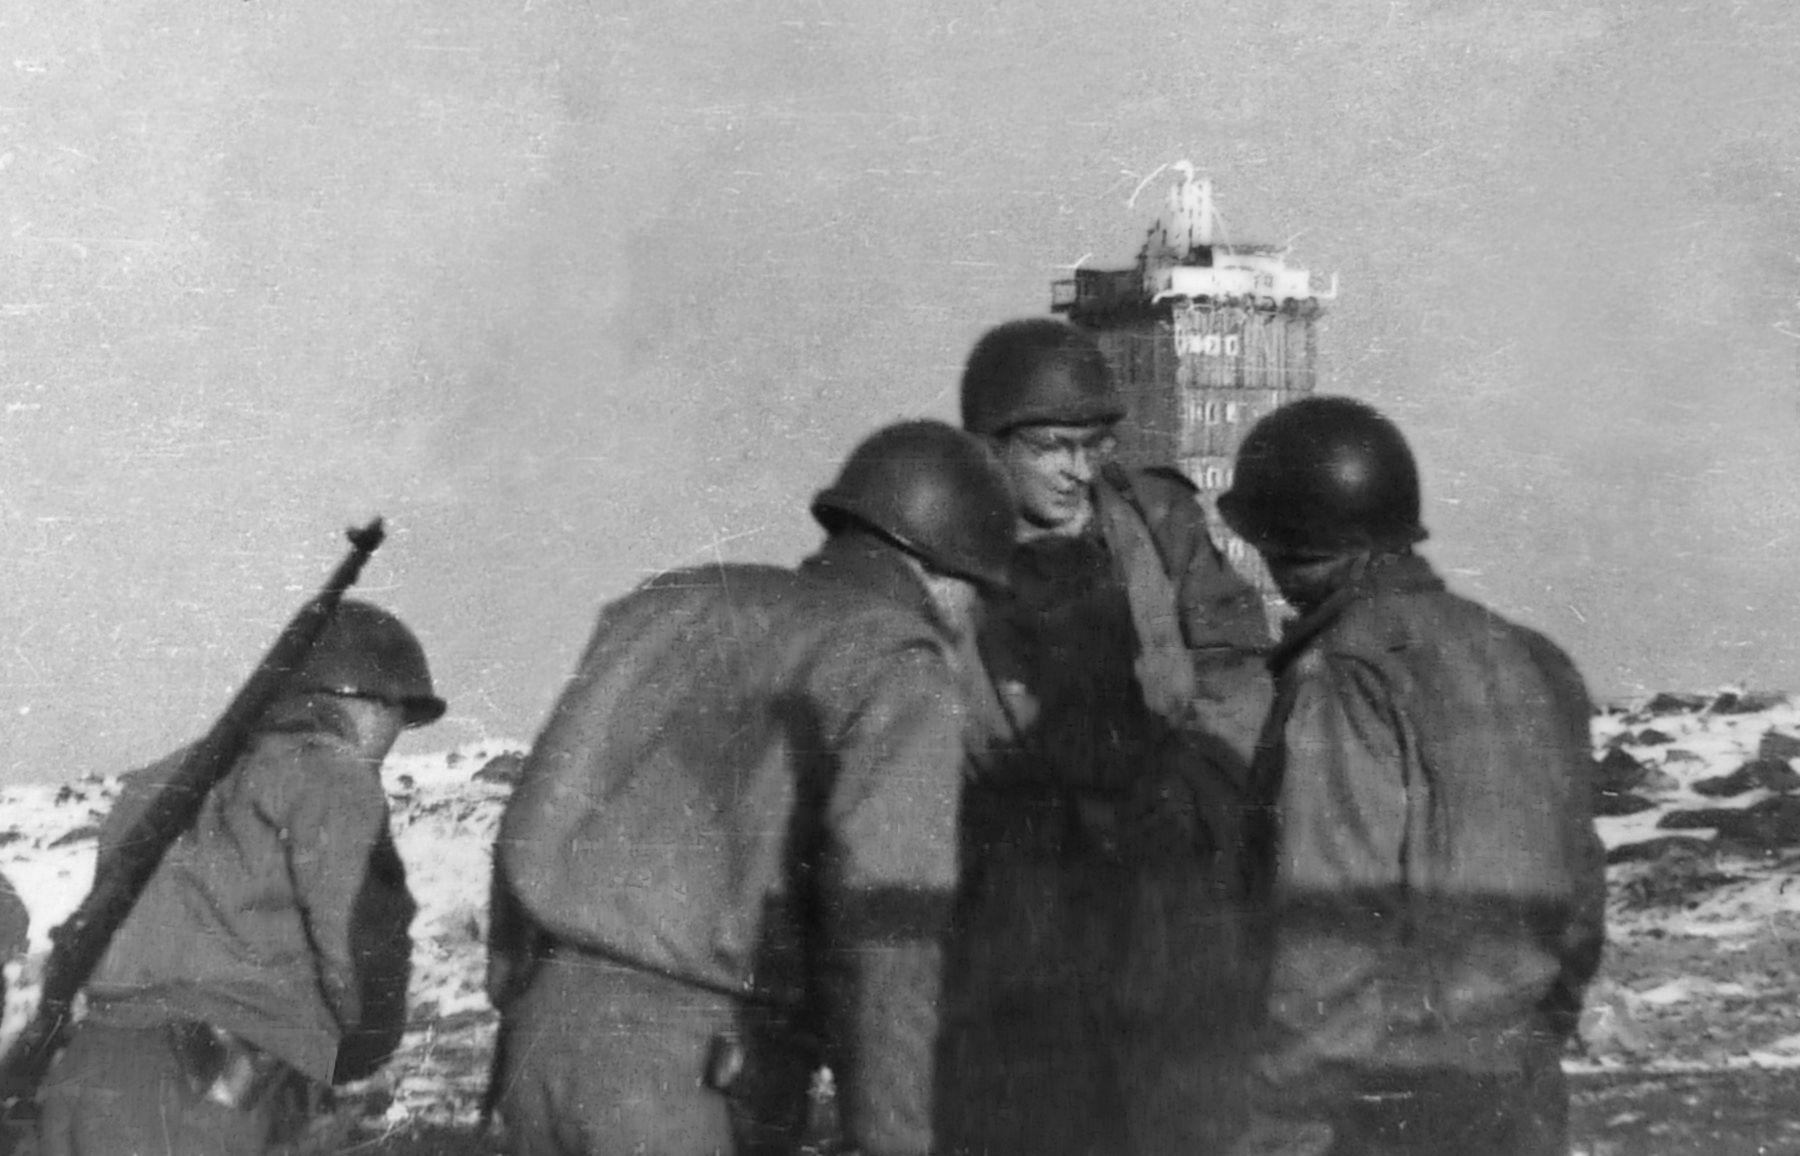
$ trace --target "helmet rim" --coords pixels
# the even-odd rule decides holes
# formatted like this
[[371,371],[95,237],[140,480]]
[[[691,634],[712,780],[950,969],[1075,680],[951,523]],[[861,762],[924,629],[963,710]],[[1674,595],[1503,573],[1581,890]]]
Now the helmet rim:
[[1347,397],[1313,396],[1288,403],[1265,416],[1251,430],[1238,453],[1232,487],[1216,500],[1220,516],[1235,533],[1259,551],[1331,553],[1404,549],[1429,537],[1421,521],[1421,497],[1417,465],[1403,435],[1394,424],[1368,404]]
[[397,616],[368,602],[348,598],[340,600],[310,653],[293,674],[293,688],[300,693],[317,693],[379,701],[400,708],[407,729],[430,724],[443,716],[448,705],[435,689],[424,651],[416,636]]
[[981,440],[945,423],[926,419],[897,423],[871,434],[846,458],[837,480],[816,495],[810,505],[811,514],[828,533],[839,533],[849,521],[863,527],[936,571],[996,590],[1008,587],[1014,520],[1011,491],[997,458]]

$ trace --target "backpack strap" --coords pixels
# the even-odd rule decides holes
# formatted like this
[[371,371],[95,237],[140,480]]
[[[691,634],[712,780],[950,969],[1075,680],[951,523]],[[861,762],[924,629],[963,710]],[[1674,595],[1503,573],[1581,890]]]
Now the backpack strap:
[[1196,676],[1180,623],[1177,588],[1168,571],[1168,560],[1150,525],[1150,518],[1129,474],[1114,464],[1104,468],[1095,489],[1098,515],[1117,570],[1124,583],[1137,639],[1136,673],[1147,705],[1172,723],[1181,724],[1193,711],[1197,690]]

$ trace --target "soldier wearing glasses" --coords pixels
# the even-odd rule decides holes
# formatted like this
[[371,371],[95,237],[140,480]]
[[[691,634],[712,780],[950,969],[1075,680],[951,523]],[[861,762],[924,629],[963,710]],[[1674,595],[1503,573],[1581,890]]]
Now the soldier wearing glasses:
[[1243,792],[1249,752],[1269,695],[1260,655],[1269,643],[1259,596],[1229,568],[1211,539],[1192,485],[1172,469],[1126,470],[1111,459],[1126,406],[1102,352],[1090,336],[1056,319],[1028,319],[998,325],[975,344],[962,379],[963,426],[992,444],[1011,480],[1017,511],[1011,597],[987,605],[979,647],[986,676],[970,741],[959,915],[946,984],[939,1136],[947,1152],[1147,1153],[1223,1151],[1242,1117],[1236,1060],[1258,976],[1245,919]]

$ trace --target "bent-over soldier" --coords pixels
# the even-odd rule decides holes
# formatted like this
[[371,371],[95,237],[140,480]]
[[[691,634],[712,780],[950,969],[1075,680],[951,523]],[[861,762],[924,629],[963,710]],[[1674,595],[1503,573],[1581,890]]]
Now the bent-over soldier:
[[835,1075],[846,1142],[868,1156],[922,1156],[933,1151],[930,1106],[942,932],[956,875],[956,818],[962,779],[962,645],[977,588],[1003,586],[1012,525],[1005,480],[982,444],[945,424],[919,421],[885,428],[859,446],[811,508],[829,538],[798,570],[724,563],[661,575],[603,609],[578,668],[531,751],[503,821],[495,859],[518,939],[495,949],[537,955],[495,965],[505,1044],[494,1100],[519,1156],[655,1153],[678,1156],[792,1151],[804,1119],[809,1075],[822,1063]]

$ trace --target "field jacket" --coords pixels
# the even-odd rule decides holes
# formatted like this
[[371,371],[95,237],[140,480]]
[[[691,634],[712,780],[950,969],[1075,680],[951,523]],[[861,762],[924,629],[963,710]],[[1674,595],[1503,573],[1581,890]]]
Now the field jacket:
[[1433,1069],[1482,1074],[1515,1074],[1572,1028],[1582,989],[1597,967],[1603,936],[1604,860],[1590,812],[1589,698],[1572,662],[1550,641],[1447,591],[1423,559],[1407,555],[1377,559],[1359,581],[1292,626],[1272,664],[1278,676],[1277,701],[1257,767],[1257,779],[1274,787],[1280,852],[1273,890],[1274,958],[1263,1072],[1277,1101],[1346,1095]]
[[951,644],[931,615],[926,591],[893,548],[853,534],[835,537],[797,573],[764,566],[711,566],[662,576],[604,608],[579,667],[533,747],[502,823],[497,860],[506,885],[531,923],[556,940],[686,982],[780,1007],[820,1036],[841,1090],[844,1123],[853,1146],[870,1153],[924,1153],[930,1148],[931,1048],[935,1040],[941,935],[957,873],[955,830],[961,783],[962,686]]
[[[1091,531],[1077,539],[1040,539],[1021,544],[1013,566],[1020,596],[993,606],[980,645],[990,678],[977,696],[970,743],[978,757],[1011,747],[1045,719],[1068,713],[1124,717],[1145,707],[1171,727],[1208,732],[1226,743],[1241,763],[1247,764],[1273,694],[1264,662],[1271,642],[1261,597],[1227,562],[1214,544],[1192,485],[1171,471],[1108,469],[1095,484],[1096,518]],[[1103,726],[1137,725],[1113,720]]]
[[1261,595],[1231,567],[1213,540],[1193,487],[1183,476],[1162,468],[1130,471],[1114,468],[1105,471],[1095,490],[1101,534],[1130,607],[1137,683],[1147,705],[1174,725],[1206,731],[1224,740],[1247,764],[1270,702],[1271,691],[1263,660],[1272,642]]
[[[317,1081],[331,1081],[341,1040],[364,1029],[367,1005],[404,1008],[406,927],[415,911],[397,856],[380,856],[373,880],[370,865],[387,832],[388,806],[379,778],[332,729],[301,717],[257,732],[233,769],[210,792],[194,825],[171,846],[101,961],[86,989],[95,1013],[117,1023],[140,1026],[181,1019],[201,1021],[237,1034]],[[180,763],[179,753],[130,775],[101,832],[98,871],[105,872],[147,807]],[[392,946],[399,939],[400,994],[369,991],[368,941]]]
[[965,869],[949,1003],[960,1030],[979,1031],[996,1006],[1015,999],[1061,1002],[1072,983],[1123,1014],[1153,1021],[1216,1021],[1219,1005],[1254,1006],[1246,976],[1255,972],[1232,901],[1239,864],[1253,852],[1244,839],[1249,753],[1272,695],[1265,663],[1269,641],[1260,595],[1230,568],[1213,544],[1191,484],[1164,471],[1107,471],[1096,484],[1096,518],[1085,534],[1022,540],[1012,559],[1013,596],[990,602],[980,636],[981,672],[970,730],[970,783],[963,813]]

